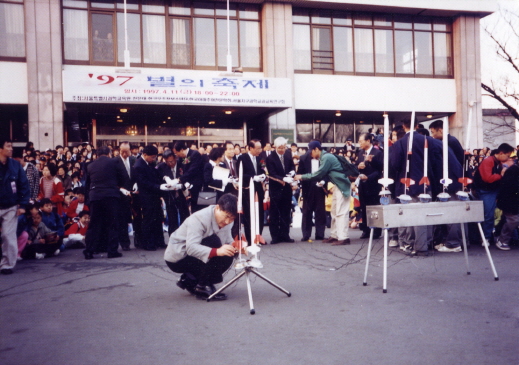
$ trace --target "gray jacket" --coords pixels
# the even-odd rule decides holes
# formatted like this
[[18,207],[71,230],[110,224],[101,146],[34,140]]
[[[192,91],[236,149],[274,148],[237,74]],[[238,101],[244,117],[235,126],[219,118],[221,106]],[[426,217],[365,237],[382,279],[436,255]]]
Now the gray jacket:
[[206,208],[196,212],[187,218],[177,230],[171,234],[166,251],[165,250],[164,259],[169,262],[175,263],[187,256],[191,256],[197,258],[206,264],[209,259],[209,255],[212,249],[201,244],[201,240],[214,234],[220,238],[222,244],[231,244],[233,241],[231,233],[232,223],[220,229],[217,224],[214,214],[215,205],[211,205]]

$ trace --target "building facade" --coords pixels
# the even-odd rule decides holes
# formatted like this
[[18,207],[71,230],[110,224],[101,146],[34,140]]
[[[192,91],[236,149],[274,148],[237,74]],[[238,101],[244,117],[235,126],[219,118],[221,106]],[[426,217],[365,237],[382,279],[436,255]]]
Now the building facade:
[[250,0],[228,4],[224,1],[128,0],[0,0],[0,133],[8,133],[17,144],[31,140],[40,150],[64,143],[91,142],[97,145],[129,140],[135,143],[165,143],[180,139],[202,143],[232,141],[240,144],[252,137],[267,141],[280,134],[304,145],[314,137],[330,145],[342,145],[347,138],[356,139],[359,133],[382,124],[384,112],[394,124],[416,112],[418,122],[449,116],[450,132],[465,142],[469,115],[473,117],[469,147],[483,146],[480,76],[479,20],[497,9],[493,0],[427,0],[275,1]]

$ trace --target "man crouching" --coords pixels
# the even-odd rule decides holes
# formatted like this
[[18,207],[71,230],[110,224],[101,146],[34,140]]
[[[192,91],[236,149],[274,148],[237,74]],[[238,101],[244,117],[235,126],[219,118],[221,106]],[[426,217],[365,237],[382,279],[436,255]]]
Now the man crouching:
[[[230,194],[225,194],[218,200],[217,205],[211,205],[189,216],[176,231],[171,234],[164,257],[168,266],[173,272],[183,273],[176,286],[188,291],[199,299],[205,300],[216,291],[214,285],[223,281],[223,274],[232,264],[236,250],[232,245],[233,240],[231,233],[232,224],[237,216],[237,197]],[[211,300],[224,300],[228,298],[224,293],[220,293]]]

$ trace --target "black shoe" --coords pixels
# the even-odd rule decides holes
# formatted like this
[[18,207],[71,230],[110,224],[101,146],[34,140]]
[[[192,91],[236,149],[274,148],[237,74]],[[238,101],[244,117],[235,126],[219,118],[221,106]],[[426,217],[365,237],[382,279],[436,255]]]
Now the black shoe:
[[282,239],[282,242],[291,243],[295,242],[295,240],[289,237]]
[[316,242],[318,240],[322,240],[325,238],[321,236],[316,236],[315,238]]
[[1,268],[0,273],[4,275],[8,275],[13,274],[13,270],[11,269],[2,269]]
[[107,256],[107,258],[118,258],[123,256],[123,254],[119,252],[114,252],[116,253],[109,253]]
[[86,260],[89,260],[94,258],[93,253],[92,253],[88,251],[84,250],[83,253]]
[[158,249],[155,247],[143,247],[144,250],[149,251],[155,251]]
[[122,250],[125,251],[129,251],[132,249],[129,247],[122,247]]
[[278,240],[273,240],[272,239],[271,244],[277,244],[283,241]]
[[186,279],[181,278],[177,281],[176,285],[183,290],[186,290],[191,294],[196,296],[195,287],[191,285],[190,286]]
[[[197,299],[205,300],[210,296],[216,291],[216,288],[212,285],[202,286],[204,285],[197,285],[194,289]],[[211,300],[226,300],[227,298],[226,294],[222,293],[217,294],[219,295],[214,296]]]
[[308,240],[311,238],[308,237],[303,237],[301,241],[304,242],[310,241]]
[[429,251],[416,251],[414,250],[409,253],[407,253],[408,256],[415,257],[420,256],[427,257],[431,255]]
[[362,239],[366,239],[369,238],[370,234],[369,236],[369,233],[367,233],[363,232],[361,236],[358,238]]

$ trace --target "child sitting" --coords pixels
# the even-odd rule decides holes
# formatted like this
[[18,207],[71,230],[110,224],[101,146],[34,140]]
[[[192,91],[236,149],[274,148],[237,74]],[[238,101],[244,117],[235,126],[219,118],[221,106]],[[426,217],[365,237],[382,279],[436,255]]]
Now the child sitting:
[[25,259],[42,259],[47,256],[56,255],[60,253],[59,247],[60,245],[54,232],[47,227],[42,221],[42,212],[37,212],[32,214],[31,217],[28,219],[30,223],[27,229],[28,236],[27,243],[21,255]]
[[78,216],[80,212],[85,211],[89,211],[88,207],[85,203],[85,189],[81,187],[78,187],[73,190],[74,193],[76,198],[72,200],[67,211],[67,218],[72,219]]
[[42,218],[43,223],[51,230],[57,233],[59,241],[61,245],[63,239],[64,233],[64,226],[62,220],[58,214],[53,211],[53,205],[50,199],[45,198],[40,201],[41,206]]
[[88,211],[81,211],[78,216],[80,220],[69,227],[65,233],[65,237],[63,243],[66,248],[85,248],[85,237],[88,227],[90,220],[90,215]]

